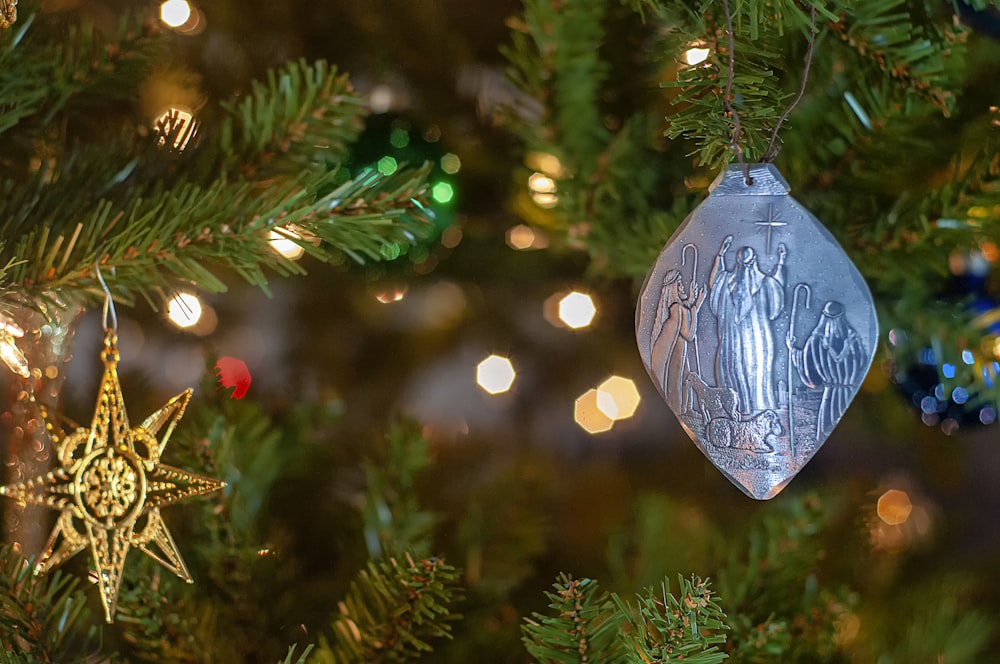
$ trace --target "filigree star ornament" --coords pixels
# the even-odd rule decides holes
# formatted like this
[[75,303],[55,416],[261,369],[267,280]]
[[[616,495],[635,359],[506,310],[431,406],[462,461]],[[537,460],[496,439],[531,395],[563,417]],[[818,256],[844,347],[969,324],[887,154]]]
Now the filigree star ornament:
[[160,509],[191,497],[206,494],[226,487],[224,482],[159,463],[161,455],[192,394],[191,388],[176,396],[134,428],[129,424],[117,371],[119,357],[116,332],[112,329],[106,333],[102,357],[105,368],[91,425],[54,440],[59,467],[45,474],[27,481],[0,487],[0,492],[23,505],[40,505],[59,511],[56,523],[35,569],[36,574],[47,572],[89,547],[107,623],[114,621],[123,568],[130,549],[136,547],[189,583],[194,582],[160,513]]

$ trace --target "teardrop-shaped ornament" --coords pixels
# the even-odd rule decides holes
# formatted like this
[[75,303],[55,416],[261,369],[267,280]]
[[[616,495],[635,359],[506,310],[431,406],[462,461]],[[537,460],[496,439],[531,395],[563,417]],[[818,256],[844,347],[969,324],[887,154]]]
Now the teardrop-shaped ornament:
[[790,187],[772,164],[756,164],[749,167],[750,185],[740,165],[723,171],[710,188],[710,196],[691,213],[664,247],[641,289],[636,316],[636,337],[643,361],[659,391],[693,441],[718,469],[752,498],[767,499],[776,496],[822,446],[856,394],[872,362],[878,336],[875,306],[864,279],[833,237],[811,213],[789,195]]

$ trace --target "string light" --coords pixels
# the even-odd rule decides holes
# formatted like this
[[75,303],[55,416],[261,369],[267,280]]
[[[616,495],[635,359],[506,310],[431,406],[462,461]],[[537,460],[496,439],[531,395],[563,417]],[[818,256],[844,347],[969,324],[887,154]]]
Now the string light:
[[452,185],[447,182],[439,182],[433,185],[431,193],[435,201],[442,204],[450,202],[453,198],[454,192]]
[[596,307],[591,297],[585,293],[573,291],[560,299],[558,305],[558,318],[567,326],[573,329],[580,329],[590,326],[596,314]]
[[492,354],[477,364],[477,384],[489,394],[494,395],[506,392],[510,389],[516,377],[516,373],[510,360],[502,356]]
[[896,489],[890,489],[880,496],[877,503],[877,513],[880,519],[887,525],[899,525],[904,523],[908,520],[913,509],[913,506],[907,493],[904,491]]
[[[159,115],[154,122],[154,129],[165,125],[172,131],[176,131],[173,147],[179,150],[184,150],[188,145],[197,132],[197,125],[191,112],[183,108],[172,107]],[[166,145],[167,136],[161,134],[159,138],[159,146]]]
[[394,157],[386,155],[382,157],[377,164],[377,169],[382,175],[389,176],[396,172],[398,168],[398,162]]
[[576,399],[574,406],[574,421],[586,432],[592,434],[602,433],[611,430],[614,424],[615,418],[610,416],[601,408],[600,397],[597,389],[591,389]]
[[183,328],[189,328],[197,324],[201,317],[202,313],[202,305],[199,299],[196,295],[189,293],[178,293],[168,302],[167,311],[168,319],[178,327]]
[[395,287],[379,292],[375,297],[377,301],[383,304],[387,304],[400,301],[405,297],[407,288],[403,286],[401,287]]
[[624,377],[613,375],[604,381],[597,389],[597,404],[599,409],[609,417],[615,420],[623,420],[632,417],[637,409],[641,399],[639,392],[634,381]]
[[172,28],[178,28],[184,25],[190,19],[192,12],[190,4],[185,0],[167,0],[160,5],[160,17],[163,23]]
[[696,66],[706,61],[711,53],[711,50],[699,44],[693,44],[685,50],[683,57],[684,62],[689,66]]
[[541,249],[548,246],[548,241],[544,234],[524,224],[518,224],[507,230],[506,237],[506,242],[511,248],[519,250],[537,249]]
[[446,153],[440,160],[441,167],[444,172],[453,175],[459,172],[461,168],[461,161],[459,157],[453,153]]
[[538,171],[553,178],[559,178],[564,176],[564,170],[559,158],[552,154],[541,152],[531,152],[526,155],[525,160],[526,165],[533,170]]
[[554,207],[558,202],[558,196],[556,195],[557,187],[555,180],[542,172],[536,172],[528,177],[528,185],[530,194],[533,201],[540,207],[548,209]]
[[294,239],[301,239],[299,235],[290,229],[285,228],[281,231],[271,229],[269,233],[269,244],[271,248],[279,254],[291,260],[297,260],[304,255],[305,249]]

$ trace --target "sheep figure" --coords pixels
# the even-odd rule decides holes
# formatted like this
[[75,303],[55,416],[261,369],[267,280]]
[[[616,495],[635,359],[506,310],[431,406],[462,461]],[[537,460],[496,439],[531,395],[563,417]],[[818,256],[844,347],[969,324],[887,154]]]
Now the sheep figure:
[[707,425],[716,418],[727,418],[735,420],[740,419],[737,410],[737,394],[733,389],[724,387],[711,387],[699,376],[693,372],[688,372],[684,379],[684,388],[693,391],[699,405],[703,418],[703,422]]
[[778,414],[772,410],[765,410],[752,417],[744,419],[721,417],[712,419],[707,426],[708,439],[714,446],[722,448],[731,448],[761,453],[769,453],[774,451],[779,436],[784,432]]

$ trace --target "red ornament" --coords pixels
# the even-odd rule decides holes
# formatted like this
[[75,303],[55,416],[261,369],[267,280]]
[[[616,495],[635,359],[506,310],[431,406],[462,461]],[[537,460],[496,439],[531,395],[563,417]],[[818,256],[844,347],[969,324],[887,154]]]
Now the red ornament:
[[221,386],[227,388],[234,388],[231,394],[231,398],[242,399],[247,393],[251,384],[251,376],[247,366],[242,360],[227,356],[219,359],[215,366],[217,377]]

